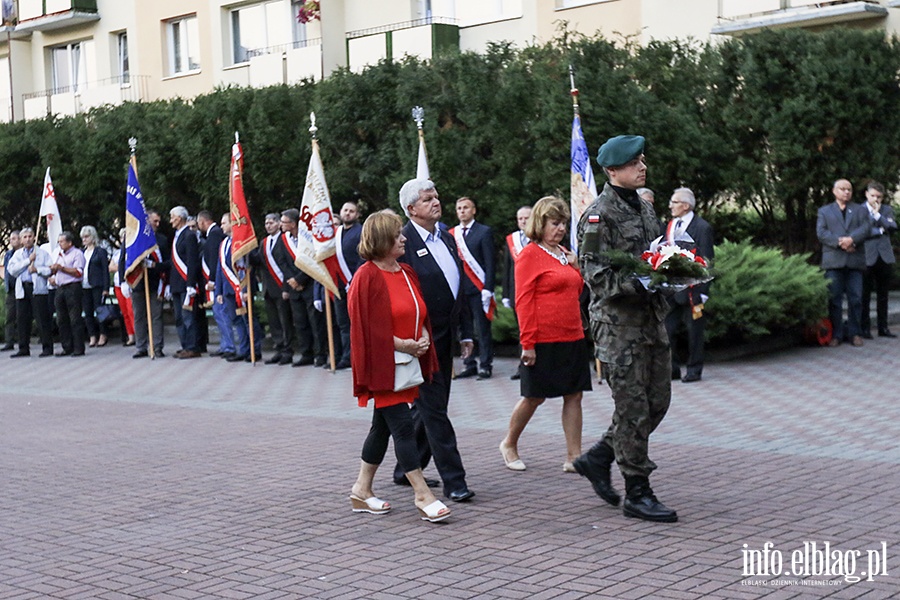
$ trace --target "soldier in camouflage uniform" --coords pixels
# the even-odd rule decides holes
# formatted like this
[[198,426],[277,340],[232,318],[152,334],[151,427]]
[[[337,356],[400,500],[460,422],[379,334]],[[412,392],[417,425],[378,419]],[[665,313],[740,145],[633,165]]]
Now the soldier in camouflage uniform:
[[615,459],[625,478],[626,496],[623,509],[626,516],[652,521],[675,522],[678,515],[657,500],[649,484],[649,475],[657,467],[648,456],[648,439],[667,413],[671,395],[671,363],[669,343],[664,323],[669,308],[664,297],[646,289],[633,273],[611,266],[607,252],[618,249],[638,257],[660,233],[659,222],[650,204],[641,201],[636,191],[645,184],[646,166],[643,160],[644,138],[640,136],[619,136],[608,140],[601,148],[597,158],[609,179],[595,202],[586,209],[580,220],[577,232],[582,274],[591,292],[590,317],[597,358],[601,361],[616,405],[612,423],[600,441],[573,463],[576,470],[590,480],[597,494],[607,502],[617,507],[620,497],[610,482],[610,465]]

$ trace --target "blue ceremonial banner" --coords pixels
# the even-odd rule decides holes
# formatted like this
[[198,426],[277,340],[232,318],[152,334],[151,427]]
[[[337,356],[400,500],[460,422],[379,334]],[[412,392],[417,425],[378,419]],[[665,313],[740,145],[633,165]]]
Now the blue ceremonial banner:
[[150,224],[137,178],[135,159],[133,155],[129,163],[126,196],[126,251],[125,270],[126,280],[132,285],[138,280],[143,273],[142,266],[143,260],[158,249],[154,230]]
[[577,254],[577,225],[584,211],[595,199],[597,195],[596,184],[591,165],[591,158],[582,131],[579,115],[576,113],[573,120],[571,144],[571,214],[570,237],[571,250]]

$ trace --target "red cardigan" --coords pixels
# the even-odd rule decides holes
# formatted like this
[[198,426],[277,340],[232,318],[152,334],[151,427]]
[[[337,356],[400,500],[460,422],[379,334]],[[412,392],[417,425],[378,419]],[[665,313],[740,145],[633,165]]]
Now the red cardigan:
[[577,341],[584,338],[579,299],[583,284],[583,280],[579,270],[571,265],[563,265],[534,243],[529,243],[520,253],[515,265],[516,296],[515,307],[519,323],[521,346],[526,350],[532,350],[536,343],[543,343]]
[[[351,360],[353,376],[353,393],[358,399],[360,406],[365,406],[368,399],[376,392],[392,391],[394,384],[394,350],[391,308],[387,285],[379,268],[368,260],[354,274],[348,295],[348,309],[351,326]],[[433,373],[440,369],[433,343],[427,353],[419,358],[425,382],[430,382]],[[400,263],[401,267],[407,274],[417,290],[421,293],[419,280],[414,270],[408,265]],[[426,314],[425,325],[430,340],[432,335],[430,321]]]

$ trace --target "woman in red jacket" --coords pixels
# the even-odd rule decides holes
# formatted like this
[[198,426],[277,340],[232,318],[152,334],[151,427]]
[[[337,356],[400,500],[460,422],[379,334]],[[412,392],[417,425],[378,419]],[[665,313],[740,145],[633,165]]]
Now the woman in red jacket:
[[545,197],[536,202],[524,232],[533,242],[522,250],[515,266],[516,296],[515,303],[522,349],[520,373],[521,398],[513,410],[507,435],[500,443],[500,450],[506,465],[510,470],[523,471],[527,468],[519,456],[517,445],[521,435],[536,409],[549,397],[563,396],[562,423],[566,440],[567,458],[562,468],[565,472],[575,472],[571,462],[581,454],[582,415],[581,402],[583,391],[591,390],[589,355],[582,324],[579,300],[583,284],[575,254],[560,245],[565,236],[570,214],[567,204],[559,198]]
[[372,485],[374,476],[386,453],[389,438],[393,437],[396,456],[415,492],[415,502],[422,519],[432,522],[442,521],[450,515],[450,510],[432,494],[426,483],[420,466],[410,405],[418,395],[418,385],[406,387],[395,380],[395,351],[418,361],[423,379],[429,380],[439,366],[431,341],[431,333],[418,278],[412,268],[397,261],[406,248],[401,219],[394,213],[383,211],[369,216],[363,226],[358,250],[360,257],[366,260],[353,277],[348,296],[348,304],[351,326],[351,357],[354,391],[360,407],[366,407],[370,399],[375,402],[372,424],[362,449],[360,471],[350,495],[353,511],[383,514],[390,510],[390,504],[374,496]]

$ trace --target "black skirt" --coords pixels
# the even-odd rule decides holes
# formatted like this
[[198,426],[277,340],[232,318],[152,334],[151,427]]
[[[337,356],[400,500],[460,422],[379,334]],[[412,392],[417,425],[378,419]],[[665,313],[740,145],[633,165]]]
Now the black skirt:
[[579,392],[592,390],[590,366],[590,353],[585,339],[575,341],[565,342],[539,343],[535,345],[536,360],[534,366],[519,365],[520,379],[520,389],[522,397],[541,398],[561,397]]

